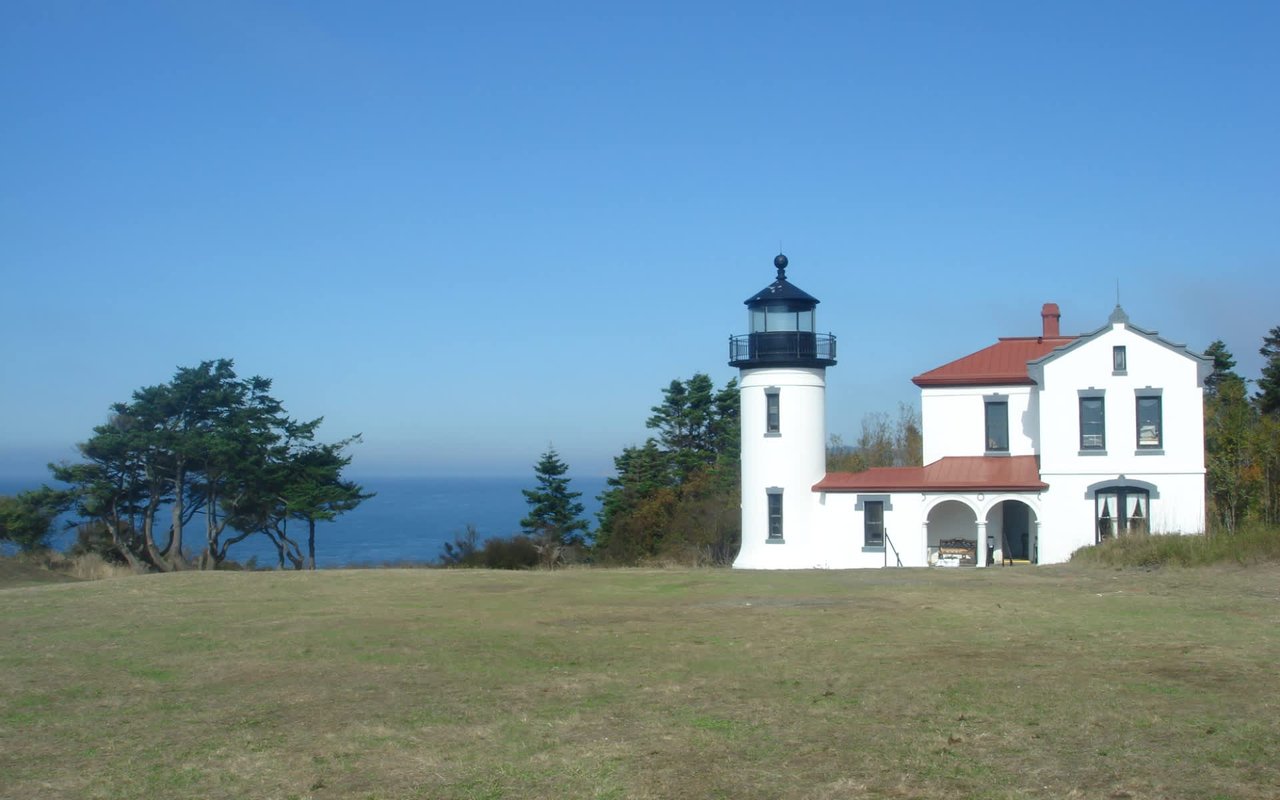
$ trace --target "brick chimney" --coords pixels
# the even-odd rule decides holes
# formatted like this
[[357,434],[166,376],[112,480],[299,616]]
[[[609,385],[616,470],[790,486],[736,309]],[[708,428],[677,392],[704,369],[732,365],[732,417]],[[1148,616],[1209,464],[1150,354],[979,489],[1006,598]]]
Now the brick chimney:
[[1060,312],[1057,303],[1045,303],[1041,309],[1043,338],[1056,338],[1060,337]]

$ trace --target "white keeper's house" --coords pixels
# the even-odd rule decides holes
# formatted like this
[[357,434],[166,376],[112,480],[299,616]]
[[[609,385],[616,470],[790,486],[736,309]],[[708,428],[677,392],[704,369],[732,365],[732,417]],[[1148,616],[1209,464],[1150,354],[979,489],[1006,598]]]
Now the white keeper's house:
[[1213,361],[1133,324],[1118,304],[1103,327],[1081,335],[1062,335],[1058,306],[1044,304],[1038,334],[1006,338],[913,378],[920,389],[924,466],[826,473],[825,372],[836,363],[836,337],[816,332],[815,313],[818,301],[786,280],[787,258],[777,256],[775,282],[747,300],[750,333],[730,339],[730,365],[740,369],[742,444],[742,545],[734,567],[756,569],[853,568],[893,566],[979,566],[1066,561],[1074,550],[1129,531],[1200,533],[1204,530],[1203,386]]

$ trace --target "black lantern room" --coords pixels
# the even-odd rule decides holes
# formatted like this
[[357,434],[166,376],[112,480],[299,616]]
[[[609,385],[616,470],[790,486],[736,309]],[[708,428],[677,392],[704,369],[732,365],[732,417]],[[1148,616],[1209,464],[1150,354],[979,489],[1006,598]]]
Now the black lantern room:
[[730,337],[730,366],[741,368],[782,367],[826,367],[836,364],[836,338],[830,334],[817,334],[815,330],[815,308],[819,301],[786,280],[787,257],[781,253],[773,260],[778,274],[773,283],[746,301],[749,313],[750,334]]

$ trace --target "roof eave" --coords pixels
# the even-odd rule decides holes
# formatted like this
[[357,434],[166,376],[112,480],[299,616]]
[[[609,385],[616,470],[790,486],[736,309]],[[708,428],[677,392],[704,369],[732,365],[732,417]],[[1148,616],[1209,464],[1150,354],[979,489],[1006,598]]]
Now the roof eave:
[[1030,386],[1035,385],[1035,381],[1025,376],[1015,377],[1009,376],[984,378],[980,379],[968,376],[949,378],[929,378],[921,375],[912,378],[912,382],[920,388],[948,386],[953,387],[1010,386]]
[[1041,482],[1034,484],[966,484],[959,483],[923,485],[919,484],[890,486],[877,484],[851,487],[831,486],[824,486],[822,481],[810,488],[814,492],[837,493],[860,493],[873,492],[896,493],[947,493],[994,492],[1028,493],[1045,491],[1049,488],[1048,484]]

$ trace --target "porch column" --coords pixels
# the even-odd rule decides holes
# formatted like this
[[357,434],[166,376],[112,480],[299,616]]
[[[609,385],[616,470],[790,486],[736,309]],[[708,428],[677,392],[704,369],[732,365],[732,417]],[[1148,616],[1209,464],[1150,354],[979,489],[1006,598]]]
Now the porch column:
[[1030,533],[1028,546],[1030,552],[1027,553],[1027,557],[1030,563],[1034,564],[1038,563],[1038,549],[1039,523],[1038,519],[1030,519],[1028,528]]
[[986,539],[987,523],[980,520],[977,524],[977,567],[987,567],[987,544]]
[[922,544],[920,551],[924,560],[922,566],[932,566],[929,560],[929,543],[928,522],[927,519],[921,523]]

